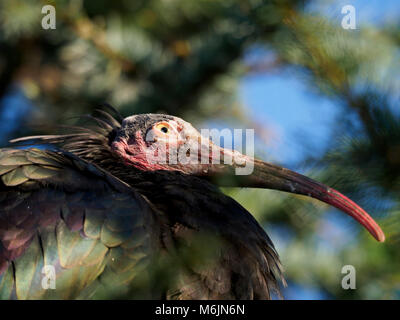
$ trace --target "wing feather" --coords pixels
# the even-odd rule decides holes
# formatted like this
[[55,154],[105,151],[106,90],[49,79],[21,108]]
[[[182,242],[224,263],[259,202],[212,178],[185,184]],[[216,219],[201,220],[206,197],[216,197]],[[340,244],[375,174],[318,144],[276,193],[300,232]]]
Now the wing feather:
[[[154,212],[144,198],[123,182],[94,165],[66,152],[57,152],[34,149],[12,150],[0,149],[0,299],[68,299],[94,295],[100,285],[104,291],[108,284],[118,291],[121,287],[128,288],[144,269],[143,262],[149,263],[154,253],[155,243],[159,240]],[[44,266],[51,266],[55,273],[56,289],[47,289],[43,281],[48,281]]]

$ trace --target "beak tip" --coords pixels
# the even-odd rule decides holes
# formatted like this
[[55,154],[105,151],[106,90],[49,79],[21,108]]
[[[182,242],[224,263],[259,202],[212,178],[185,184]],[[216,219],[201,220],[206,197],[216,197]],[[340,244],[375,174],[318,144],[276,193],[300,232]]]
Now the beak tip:
[[382,243],[385,242],[385,236],[383,232],[381,231],[377,236],[377,238],[376,236],[377,241]]

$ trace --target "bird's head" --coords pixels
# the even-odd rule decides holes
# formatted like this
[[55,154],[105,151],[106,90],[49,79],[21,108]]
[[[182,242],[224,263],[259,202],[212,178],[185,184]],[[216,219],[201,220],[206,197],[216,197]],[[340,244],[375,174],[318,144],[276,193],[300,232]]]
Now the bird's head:
[[177,117],[158,114],[142,114],[132,116],[124,119],[111,144],[112,151],[128,166],[132,166],[144,171],[155,171],[159,170],[178,171],[186,174],[200,176],[208,179],[221,186],[234,186],[273,189],[303,195],[317,199],[335,207],[351,216],[368,230],[374,238],[381,242],[385,240],[384,233],[372,218],[359,206],[351,200],[337,191],[316,181],[288,169],[277,166],[234,151],[217,146],[207,137],[202,135],[189,123]]
[[111,144],[113,151],[123,160],[125,164],[133,166],[141,170],[150,171],[162,170],[175,171],[179,171],[188,174],[207,176],[217,170],[225,171],[226,167],[225,164],[229,164],[238,171],[242,166],[253,164],[253,159],[246,156],[234,150],[226,149],[220,147],[212,142],[208,136],[203,135],[189,123],[180,118],[168,115],[156,114],[141,114],[129,117],[123,120],[121,128],[117,132],[115,140]]

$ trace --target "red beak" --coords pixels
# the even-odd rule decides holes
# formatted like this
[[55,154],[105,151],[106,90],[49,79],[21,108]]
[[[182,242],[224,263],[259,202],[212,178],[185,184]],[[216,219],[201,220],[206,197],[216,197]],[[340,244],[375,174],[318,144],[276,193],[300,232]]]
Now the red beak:
[[235,165],[231,166],[223,165],[211,165],[208,171],[205,175],[212,177],[218,177],[215,182],[222,186],[235,186],[273,189],[308,196],[319,200],[339,209],[352,217],[368,230],[374,238],[380,242],[385,241],[385,235],[381,229],[368,213],[354,202],[339,192],[307,177],[285,168],[274,165],[258,160],[254,160],[246,157],[247,161],[254,161],[254,171],[249,175],[235,175]]

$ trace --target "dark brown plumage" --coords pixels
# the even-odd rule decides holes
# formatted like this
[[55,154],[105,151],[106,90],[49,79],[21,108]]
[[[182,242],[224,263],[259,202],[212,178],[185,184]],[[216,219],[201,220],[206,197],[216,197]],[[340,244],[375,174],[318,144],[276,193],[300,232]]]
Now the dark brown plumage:
[[[284,281],[278,256],[270,239],[250,213],[232,199],[221,192],[209,178],[231,173],[224,165],[197,166],[165,165],[161,168],[146,162],[141,153],[153,143],[141,139],[155,125],[166,123],[162,130],[162,134],[175,129],[169,126],[175,124],[177,134],[183,132],[186,138],[197,135],[193,128],[181,119],[165,115],[140,115],[124,119],[114,111],[115,115],[99,110],[96,116],[90,117],[96,125],[89,127],[70,127],[71,133],[64,135],[28,137],[13,141],[33,144],[50,144],[59,147],[58,151],[32,149],[0,150],[0,298],[64,298],[101,297],[101,293],[129,294],[134,298],[215,299],[270,299],[272,289],[279,293],[278,281]],[[257,169],[251,177],[236,177],[238,185],[272,188],[310,195],[337,206],[360,220],[381,241],[383,235],[359,207],[335,191],[287,170],[255,161]],[[47,264],[55,266],[58,287],[54,290],[44,290],[41,285],[42,267]]]

